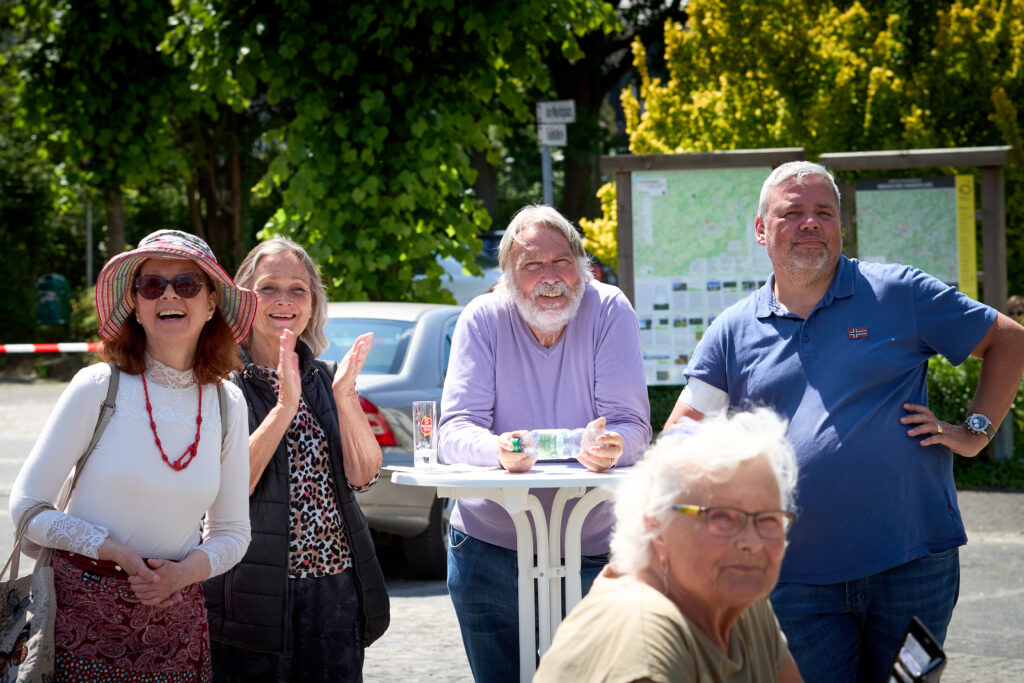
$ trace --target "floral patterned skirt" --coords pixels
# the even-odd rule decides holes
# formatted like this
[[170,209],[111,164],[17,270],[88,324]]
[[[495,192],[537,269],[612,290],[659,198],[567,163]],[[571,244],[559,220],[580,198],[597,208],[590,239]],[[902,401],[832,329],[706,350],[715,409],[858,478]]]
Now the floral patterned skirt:
[[72,683],[106,681],[121,683],[205,683],[211,680],[210,649],[206,611],[200,585],[194,584],[181,591],[184,600],[170,607],[162,608],[143,605],[131,589],[125,574],[109,562],[102,562],[58,551],[52,557],[57,607],[55,626],[56,659],[55,664],[55,680]]

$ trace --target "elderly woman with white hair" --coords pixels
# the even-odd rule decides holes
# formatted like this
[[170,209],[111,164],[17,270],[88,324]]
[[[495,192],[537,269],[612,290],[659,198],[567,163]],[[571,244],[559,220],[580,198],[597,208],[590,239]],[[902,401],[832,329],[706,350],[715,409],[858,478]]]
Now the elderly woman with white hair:
[[788,531],[795,517],[791,510],[797,474],[796,458],[785,436],[786,423],[766,408],[710,419],[662,437],[616,492],[616,525],[611,544],[612,559],[588,593],[559,628],[550,649],[542,659],[534,681],[608,681],[792,682],[802,680],[767,598],[777,580]]

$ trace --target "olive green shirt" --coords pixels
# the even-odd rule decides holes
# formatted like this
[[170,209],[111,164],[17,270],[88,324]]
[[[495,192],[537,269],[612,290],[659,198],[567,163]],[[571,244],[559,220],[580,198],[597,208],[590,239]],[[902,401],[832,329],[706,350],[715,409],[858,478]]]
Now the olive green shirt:
[[758,601],[743,612],[730,632],[728,654],[722,652],[661,592],[631,576],[614,574],[609,567],[597,578],[590,591],[559,627],[550,648],[541,659],[534,683],[608,682],[623,683],[644,679],[666,683],[692,682],[709,683],[761,683],[775,680],[787,660],[788,646],[768,600]]

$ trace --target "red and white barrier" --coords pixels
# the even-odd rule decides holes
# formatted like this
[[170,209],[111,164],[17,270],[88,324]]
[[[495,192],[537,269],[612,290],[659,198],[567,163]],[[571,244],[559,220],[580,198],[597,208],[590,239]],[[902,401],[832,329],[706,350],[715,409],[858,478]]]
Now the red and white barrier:
[[20,344],[0,344],[0,353],[44,353],[67,352],[94,352],[99,350],[100,346],[100,342],[65,342],[63,343],[40,343],[36,344],[32,343]]

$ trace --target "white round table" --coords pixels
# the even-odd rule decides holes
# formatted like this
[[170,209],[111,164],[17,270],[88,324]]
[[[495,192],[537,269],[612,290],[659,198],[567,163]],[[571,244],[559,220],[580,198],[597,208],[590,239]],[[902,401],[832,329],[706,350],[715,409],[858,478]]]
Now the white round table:
[[[540,463],[526,473],[510,473],[504,470],[440,465],[434,470],[404,468],[392,473],[392,482],[403,485],[435,487],[440,498],[485,498],[501,505],[511,516],[516,532],[518,568],[518,601],[521,681],[531,681],[536,667],[536,647],[534,641],[534,589],[537,597],[539,652],[545,653],[562,618],[561,578],[565,579],[565,608],[567,614],[582,598],[580,573],[582,525],[587,514],[599,503],[611,498],[611,488],[630,472],[630,467],[616,468],[600,473],[591,472],[578,463]],[[558,488],[548,519],[539,500],[528,491],[532,488]],[[579,499],[569,515],[565,536],[565,560],[562,564],[560,531],[565,506],[568,500]],[[528,514],[532,518],[537,537],[535,546]]]

